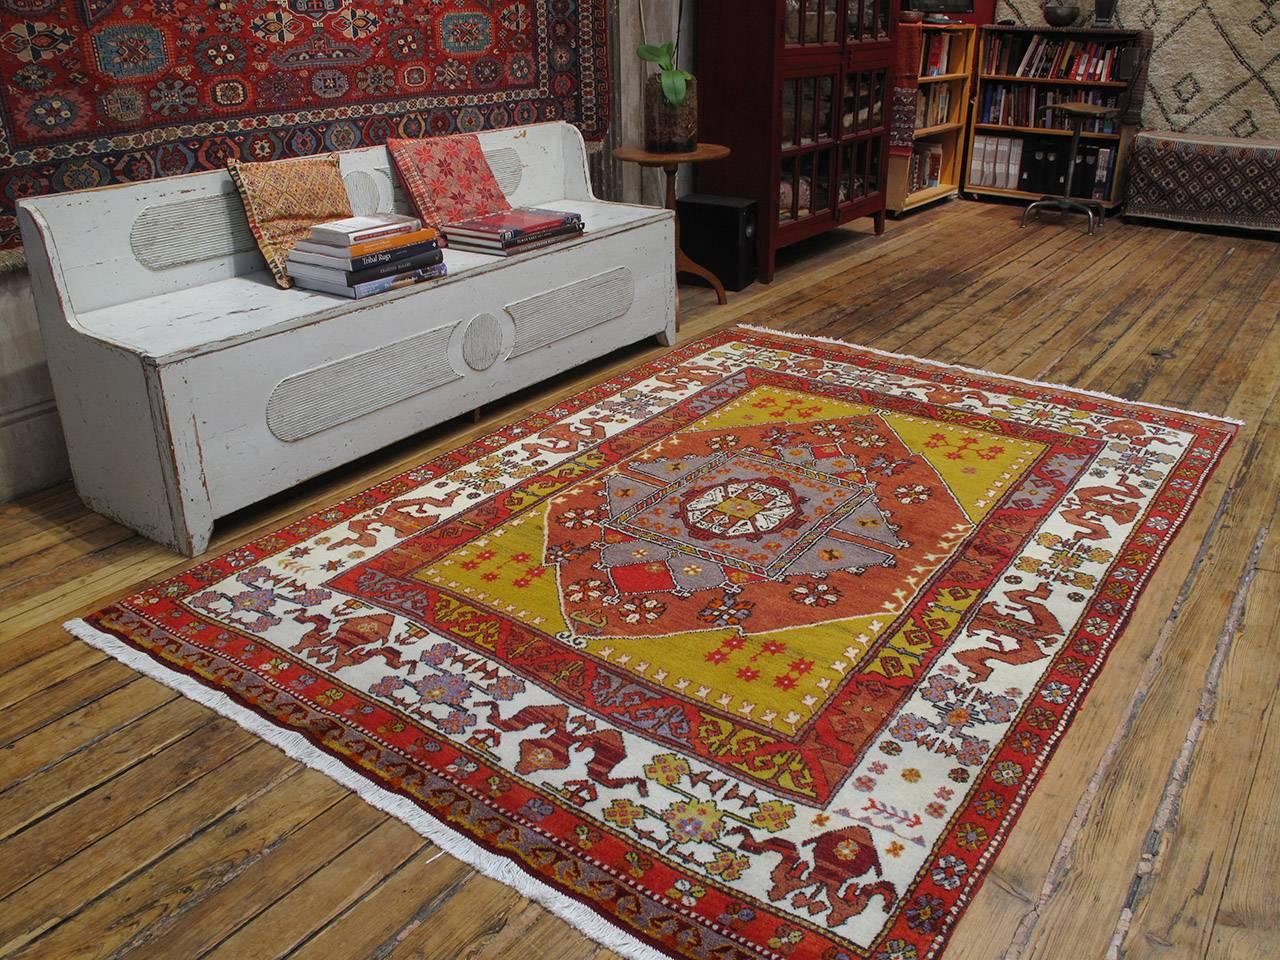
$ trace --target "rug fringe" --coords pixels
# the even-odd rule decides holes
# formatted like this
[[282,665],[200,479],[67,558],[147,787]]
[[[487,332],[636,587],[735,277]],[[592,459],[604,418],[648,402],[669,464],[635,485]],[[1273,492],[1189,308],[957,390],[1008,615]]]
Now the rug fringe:
[[28,265],[23,250],[19,248],[8,250],[0,251],[0,273],[17,272],[24,271]]
[[1035,387],[1058,390],[1127,405],[1139,406],[1171,413],[1241,426],[1245,426],[1245,421],[1226,416],[1211,414],[1143,401],[1137,401],[1101,392],[1061,384],[1027,379],[1015,376],[878,349],[835,338],[785,331],[749,324],[737,324],[737,328],[765,334],[795,339],[824,342],[890,358],[903,360],[930,366],[956,370],[975,375],[1005,380]]
[[282,750],[285,754],[358,794],[364,801],[404,823],[445,852],[471,866],[480,873],[509,886],[528,899],[536,901],[592,939],[629,960],[669,960],[669,957],[613,924],[588,907],[559,892],[527,872],[512,861],[489,852],[429,814],[408,799],[384,789],[321,750],[300,734],[289,731],[241,706],[231,698],[165,666],[149,656],[78,618],[63,623],[65,631],[139,672],[219,714]]

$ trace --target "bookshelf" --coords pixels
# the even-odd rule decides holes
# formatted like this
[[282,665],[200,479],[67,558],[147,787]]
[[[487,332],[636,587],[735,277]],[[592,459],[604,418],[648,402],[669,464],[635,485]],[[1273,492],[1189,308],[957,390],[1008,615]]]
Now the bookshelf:
[[[939,25],[923,23],[915,145],[912,157],[890,155],[886,185],[886,202],[889,210],[899,213],[958,194],[960,188],[966,124],[977,34],[972,24]],[[929,154],[938,152],[936,184],[929,176],[931,161]]]
[[1052,104],[1079,101],[1118,107],[1121,112],[1118,118],[1085,126],[1076,170],[1072,174],[1072,196],[1097,198],[1108,209],[1122,204],[1125,165],[1129,144],[1139,125],[1151,34],[1144,30],[999,26],[983,26],[977,38],[976,86],[967,131],[965,161],[962,169],[964,190],[972,195],[1036,200],[1045,195],[1061,194],[1066,182],[1071,130],[1061,111],[1052,110]]

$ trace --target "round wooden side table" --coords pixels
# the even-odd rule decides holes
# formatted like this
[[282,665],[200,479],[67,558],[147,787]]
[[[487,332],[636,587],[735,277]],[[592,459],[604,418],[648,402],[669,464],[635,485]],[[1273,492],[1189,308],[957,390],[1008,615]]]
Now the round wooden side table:
[[[726,159],[730,154],[730,149],[723,145],[699,143],[694,151],[682,153],[653,153],[635,146],[626,146],[616,149],[613,155],[621,161],[635,163],[643,167],[662,168],[666,176],[666,209],[676,211],[676,176],[680,164],[705,162]],[[681,249],[679,217],[677,212],[675,223],[675,260],[677,273],[689,273],[705,279],[716,293],[719,304],[727,304],[726,290],[719,279],[707,269],[690,259]]]

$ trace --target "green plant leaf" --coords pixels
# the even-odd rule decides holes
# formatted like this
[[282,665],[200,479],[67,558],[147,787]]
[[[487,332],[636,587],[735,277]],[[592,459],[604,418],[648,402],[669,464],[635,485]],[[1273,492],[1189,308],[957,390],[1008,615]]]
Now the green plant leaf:
[[652,44],[642,44],[637,48],[636,52],[639,58],[648,62],[659,63],[663,56],[663,48]]
[[665,98],[673,105],[680,106],[684,102],[687,92],[687,75],[681,71],[671,70],[664,70],[661,74],[661,84]]

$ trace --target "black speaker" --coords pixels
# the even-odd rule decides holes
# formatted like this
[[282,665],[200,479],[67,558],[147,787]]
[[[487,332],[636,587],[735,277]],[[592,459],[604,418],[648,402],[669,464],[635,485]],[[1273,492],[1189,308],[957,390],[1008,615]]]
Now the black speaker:
[[729,291],[740,291],[757,278],[757,203],[751,200],[702,194],[690,194],[678,200],[682,250],[694,261],[710,270]]

